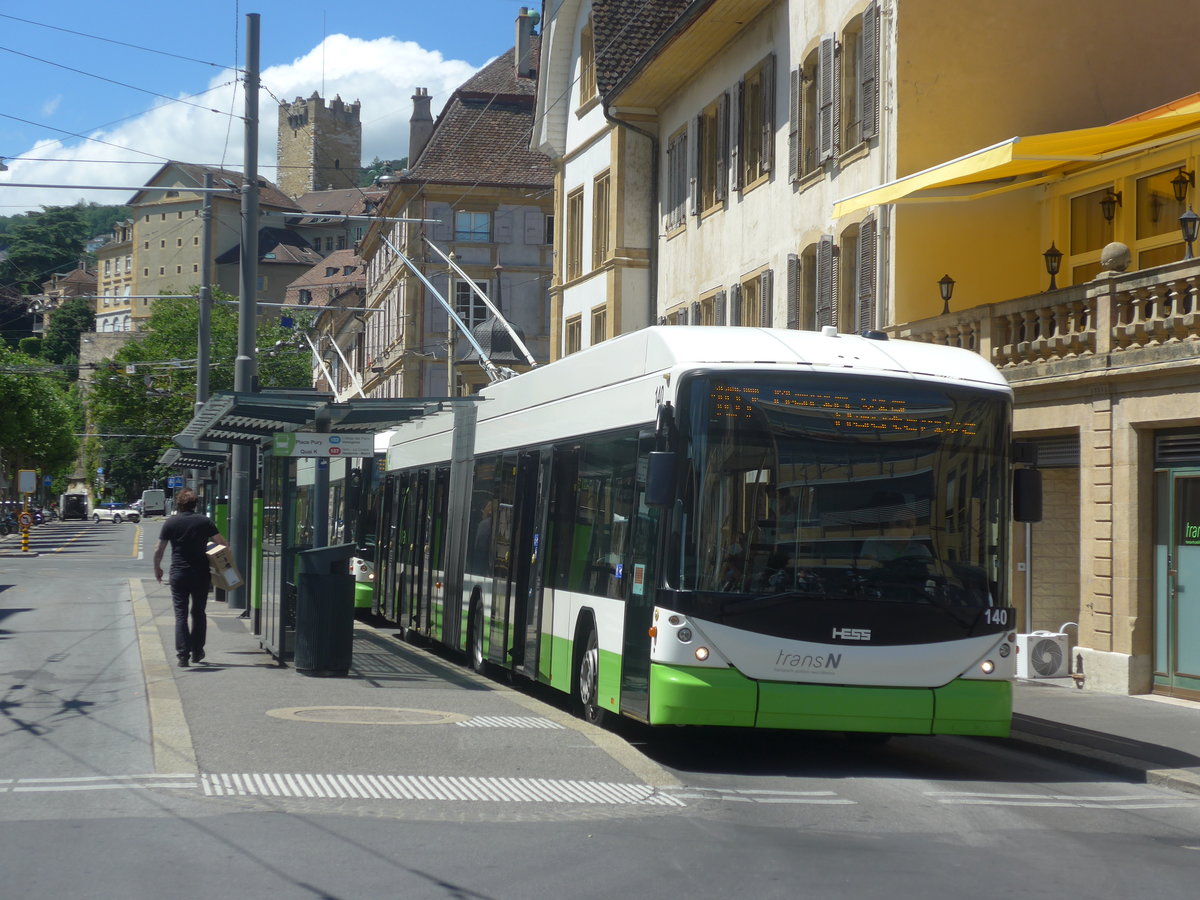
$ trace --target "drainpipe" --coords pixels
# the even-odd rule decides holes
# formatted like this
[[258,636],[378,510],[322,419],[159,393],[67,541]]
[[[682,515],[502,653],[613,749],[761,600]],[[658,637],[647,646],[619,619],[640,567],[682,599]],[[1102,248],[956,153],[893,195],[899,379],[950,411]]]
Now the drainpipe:
[[658,245],[657,208],[659,188],[659,162],[658,158],[659,142],[657,135],[649,131],[617,118],[611,114],[608,105],[604,103],[602,110],[605,119],[615,126],[627,128],[650,141],[651,175],[651,187],[648,193],[650,236],[648,250],[648,265],[649,285],[647,319],[646,326],[654,326],[657,321],[657,291]]

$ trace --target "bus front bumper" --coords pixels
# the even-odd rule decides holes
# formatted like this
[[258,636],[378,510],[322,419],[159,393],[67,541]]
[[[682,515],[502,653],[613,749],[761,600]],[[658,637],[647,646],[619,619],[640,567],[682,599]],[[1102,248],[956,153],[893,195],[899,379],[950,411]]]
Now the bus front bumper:
[[650,723],[654,725],[708,725],[781,729],[908,734],[952,734],[1007,737],[1011,726],[1012,682],[957,680],[938,688],[871,687],[755,681],[732,669],[671,666],[652,662],[650,676]]

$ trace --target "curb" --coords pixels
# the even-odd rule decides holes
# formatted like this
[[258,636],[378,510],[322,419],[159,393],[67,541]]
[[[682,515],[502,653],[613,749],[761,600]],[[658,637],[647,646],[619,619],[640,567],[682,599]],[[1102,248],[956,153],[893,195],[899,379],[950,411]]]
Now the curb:
[[1142,780],[1144,783],[1200,795],[1200,773],[1193,769],[1159,768],[1152,763],[1090,747],[1024,732],[1014,728],[1008,740],[1041,751],[1048,751],[1053,755],[1087,763],[1111,772]]

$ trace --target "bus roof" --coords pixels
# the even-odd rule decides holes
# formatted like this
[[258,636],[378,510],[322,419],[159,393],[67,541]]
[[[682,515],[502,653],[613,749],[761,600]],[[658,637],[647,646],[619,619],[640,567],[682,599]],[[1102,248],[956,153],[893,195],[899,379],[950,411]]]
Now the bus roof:
[[721,326],[653,326],[608,340],[510,380],[488,386],[481,393],[484,397],[500,396],[512,389],[529,395],[538,393],[537,383],[544,384],[553,395],[561,396],[621,382],[681,366],[755,364],[800,365],[871,374],[966,382],[1010,392],[1005,378],[980,355],[968,350],[918,342],[872,338],[828,332]]

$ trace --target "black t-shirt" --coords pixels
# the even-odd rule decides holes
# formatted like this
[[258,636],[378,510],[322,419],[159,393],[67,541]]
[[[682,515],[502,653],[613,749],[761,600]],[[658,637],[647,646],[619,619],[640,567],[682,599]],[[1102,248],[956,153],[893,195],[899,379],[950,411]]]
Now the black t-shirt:
[[175,575],[208,577],[210,573],[206,551],[210,538],[220,532],[208,517],[196,512],[180,512],[168,518],[161,528],[159,538],[170,543],[172,555],[170,574]]

